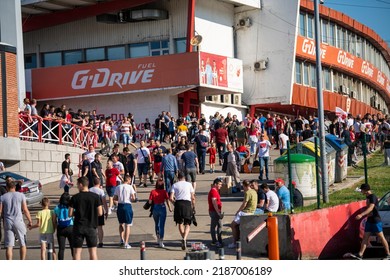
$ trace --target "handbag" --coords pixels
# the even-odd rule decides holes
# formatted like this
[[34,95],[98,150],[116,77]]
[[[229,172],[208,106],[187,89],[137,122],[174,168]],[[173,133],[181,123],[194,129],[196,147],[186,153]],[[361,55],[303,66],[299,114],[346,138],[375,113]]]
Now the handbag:
[[149,167],[150,163],[149,157],[145,157],[145,155],[141,147],[140,150],[144,158],[145,163],[146,163]]
[[147,200],[143,206],[143,207],[145,210],[149,210],[153,203],[149,203],[149,200]]

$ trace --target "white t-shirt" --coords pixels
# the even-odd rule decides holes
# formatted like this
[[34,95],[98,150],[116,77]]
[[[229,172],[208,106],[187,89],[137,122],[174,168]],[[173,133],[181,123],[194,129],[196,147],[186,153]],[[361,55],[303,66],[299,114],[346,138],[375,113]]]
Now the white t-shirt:
[[150,153],[150,152],[148,148],[144,147],[143,147],[141,153],[141,148],[137,149],[137,162],[140,163],[145,163],[144,155],[146,157],[148,157]]
[[262,140],[264,141],[260,141],[257,143],[258,151],[258,157],[269,157],[269,153],[271,145],[271,143],[267,140]]
[[287,142],[289,139],[287,135],[283,133],[279,135],[279,147],[283,149],[287,149]]
[[279,199],[277,195],[274,191],[270,190],[266,193],[267,199],[268,203],[269,202],[267,210],[271,212],[277,212],[277,211],[279,207]]
[[97,186],[90,188],[89,191],[96,194],[101,198],[105,198],[105,193],[103,189],[99,187],[95,187]]
[[[124,172],[124,167],[122,163],[119,161],[115,162],[117,163],[113,163],[113,167],[117,169],[121,174],[123,170]],[[117,175],[116,181],[119,182],[121,181]]]
[[96,152],[95,151],[89,152],[90,151],[86,152],[87,158],[90,163],[92,163],[95,159]]
[[173,185],[171,189],[171,193],[174,193],[175,197],[175,200],[184,200],[191,201],[191,193],[194,193],[194,190],[192,184],[186,181],[179,181],[174,184]]
[[123,203],[131,204],[131,196],[136,193],[133,188],[132,185],[126,184],[122,184],[118,186],[117,187],[114,194],[115,195],[118,197],[118,203],[124,204]]

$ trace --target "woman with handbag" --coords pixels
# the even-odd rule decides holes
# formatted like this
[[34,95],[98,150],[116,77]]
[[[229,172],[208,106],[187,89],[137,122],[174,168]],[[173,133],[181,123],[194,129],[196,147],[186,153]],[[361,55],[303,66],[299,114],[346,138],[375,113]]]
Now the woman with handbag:
[[163,243],[164,235],[164,231],[167,213],[166,206],[168,206],[169,211],[172,212],[171,206],[169,202],[169,197],[167,192],[164,186],[164,180],[161,178],[159,178],[156,183],[155,189],[150,192],[148,203],[153,206],[152,213],[155,224],[155,231],[157,238],[158,247],[162,248],[165,247]]

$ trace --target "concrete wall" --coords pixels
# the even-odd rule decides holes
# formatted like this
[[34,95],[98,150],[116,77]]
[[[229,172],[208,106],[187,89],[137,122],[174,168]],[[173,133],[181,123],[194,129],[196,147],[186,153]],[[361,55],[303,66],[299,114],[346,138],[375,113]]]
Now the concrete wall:
[[[360,222],[355,219],[356,215],[362,212],[362,209],[365,205],[365,201],[360,201],[305,213],[289,215],[277,215],[279,230],[279,250],[281,259],[341,259],[344,253],[358,251],[360,244]],[[265,215],[253,215],[241,217],[241,232],[242,254],[250,256],[268,257],[268,233],[266,228],[261,231],[249,244],[246,239],[249,234],[268,217]]]
[[[240,19],[250,18],[252,22],[251,27],[236,28],[237,46],[237,58],[243,60],[244,80],[244,92],[242,96],[244,103],[250,105],[272,103],[290,104],[292,94],[293,69],[295,58],[295,44],[296,38],[297,20],[299,12],[299,0],[263,0],[261,10],[236,8],[235,17],[235,22],[239,22]],[[254,71],[254,63],[263,60],[269,60],[268,65],[266,70],[258,71]]]
[[65,153],[71,153],[71,168],[76,176],[78,173],[78,169],[77,165],[79,162],[79,157],[84,151],[82,149],[60,145],[45,143],[41,143],[26,141],[20,141],[21,161],[16,163],[14,162],[5,161],[6,169],[13,172],[17,173],[30,179],[39,180],[43,184],[58,181],[60,178],[62,173],[61,169],[61,165],[64,160]]

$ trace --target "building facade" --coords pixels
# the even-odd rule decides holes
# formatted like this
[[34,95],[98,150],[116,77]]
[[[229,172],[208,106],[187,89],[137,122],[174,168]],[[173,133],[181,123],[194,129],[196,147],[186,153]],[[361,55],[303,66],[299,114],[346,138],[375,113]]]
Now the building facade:
[[[26,90],[31,97],[58,106],[64,104],[74,109],[97,110],[98,114],[111,115],[116,119],[131,112],[140,124],[148,117],[152,120],[162,111],[170,111],[173,116],[185,115],[189,112],[203,113],[207,118],[216,112],[237,114],[241,120],[248,108],[251,114],[258,112],[277,112],[292,115],[303,115],[316,114],[317,108],[315,65],[313,1],[306,0],[259,0],[187,0],[125,1],[121,0],[103,1],[99,4],[59,10],[50,14],[43,12],[54,4],[49,1],[22,1],[22,13],[28,15],[23,24],[24,55],[26,72]],[[340,12],[322,6],[320,10],[321,26],[324,108],[327,114],[334,112],[336,106],[355,115],[367,113],[388,113],[390,102],[390,52],[386,43],[372,30]],[[68,0],[73,3],[87,2],[81,0]]]

